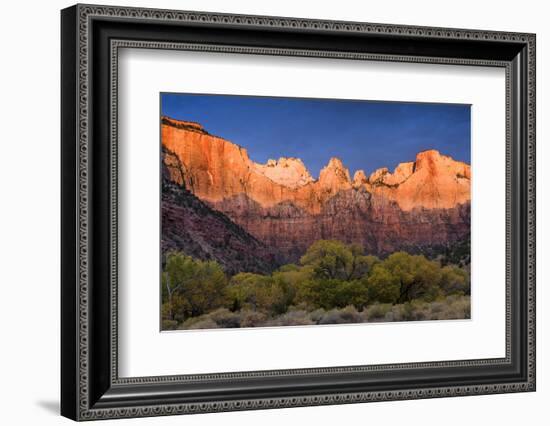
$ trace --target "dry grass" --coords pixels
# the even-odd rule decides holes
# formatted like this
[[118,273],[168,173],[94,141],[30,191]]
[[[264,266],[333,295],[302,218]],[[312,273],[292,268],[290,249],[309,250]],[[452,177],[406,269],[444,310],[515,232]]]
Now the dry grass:
[[174,321],[163,321],[164,330],[185,329],[240,328],[245,327],[284,326],[361,323],[374,322],[388,322],[438,320],[470,319],[470,296],[449,296],[433,302],[414,301],[396,305],[376,303],[366,307],[363,311],[358,311],[354,306],[348,306],[344,308],[327,310],[321,309],[309,311],[303,307],[291,307],[286,313],[270,318],[267,313],[259,311],[245,310],[234,312],[224,308],[218,309],[210,313],[190,319],[179,325]]

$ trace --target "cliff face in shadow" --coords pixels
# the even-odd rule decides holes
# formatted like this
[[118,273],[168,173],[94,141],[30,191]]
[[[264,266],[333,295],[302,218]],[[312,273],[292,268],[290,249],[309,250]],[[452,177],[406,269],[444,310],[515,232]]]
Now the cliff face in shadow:
[[437,247],[443,248],[451,245],[470,234],[470,204],[467,202],[448,209],[429,209],[420,207],[407,211],[401,210],[396,203],[362,189],[341,191],[326,202],[320,212],[312,215],[290,202],[282,202],[269,207],[264,207],[243,194],[238,195],[213,204],[214,208],[222,212],[268,246],[276,247],[283,255],[286,261],[296,262],[309,246],[319,239],[337,239],[347,243],[355,243],[361,245],[367,253],[381,256],[400,250],[405,250],[412,253],[426,253]]
[[182,185],[169,179],[170,173],[181,173],[181,166],[178,159],[171,153],[164,151],[161,209],[161,232],[162,236],[161,245],[162,253],[165,254],[171,250],[177,250],[201,260],[214,260],[220,264],[226,272],[232,274],[243,271],[262,273],[268,273],[281,263],[281,255],[274,249],[267,246],[249,233],[222,213],[215,210],[195,196]]

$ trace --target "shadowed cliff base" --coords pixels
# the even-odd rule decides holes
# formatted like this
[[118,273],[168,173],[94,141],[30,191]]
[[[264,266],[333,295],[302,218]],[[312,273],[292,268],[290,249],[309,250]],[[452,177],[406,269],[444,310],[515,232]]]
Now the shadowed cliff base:
[[212,260],[218,262],[227,274],[233,274],[244,271],[262,273],[268,273],[283,263],[282,257],[276,250],[265,245],[223,214],[211,208],[183,187],[166,179],[166,166],[164,167],[162,186],[161,213],[161,242],[162,260],[164,264],[166,253],[172,250],[179,250],[197,259],[204,260]]
[[363,188],[340,191],[326,201],[318,214],[310,214],[290,201],[286,201],[267,207],[262,206],[243,193],[216,203],[209,203],[215,210],[220,211],[266,245],[277,249],[285,263],[296,262],[303,254],[309,246],[319,239],[337,239],[346,243],[354,243],[360,245],[366,252],[383,257],[396,251],[403,250],[412,253],[423,253],[431,257],[431,253],[438,253],[469,237],[470,231],[470,202],[466,202],[449,209],[429,209],[418,207],[408,211],[401,210],[396,202],[388,200]]

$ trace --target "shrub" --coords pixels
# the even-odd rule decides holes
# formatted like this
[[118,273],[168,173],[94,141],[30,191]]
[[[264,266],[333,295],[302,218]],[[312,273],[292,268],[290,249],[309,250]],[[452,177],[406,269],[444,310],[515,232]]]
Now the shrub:
[[456,266],[449,266],[442,267],[442,274],[441,287],[445,294],[450,295],[454,294],[459,295],[469,294],[470,292],[469,274],[463,269]]
[[229,297],[233,310],[237,310],[245,308],[252,310],[263,310],[268,311],[273,310],[278,311],[277,307],[285,304],[285,295],[282,288],[274,281],[273,277],[250,273],[239,273],[232,278],[228,289]]
[[388,312],[387,312],[384,317],[384,322],[392,322],[396,321],[395,319],[393,310]]
[[376,303],[369,306],[363,312],[363,317],[368,321],[375,321],[383,319],[386,315],[392,308],[392,304],[382,304]]
[[215,321],[208,317],[204,318],[198,317],[200,318],[193,318],[194,321],[186,321],[181,328],[182,329],[186,329],[190,330],[197,329],[212,329],[219,328]]
[[257,327],[262,326],[266,324],[268,318],[267,314],[262,312],[249,310],[243,310],[239,312],[240,320],[240,327]]
[[177,321],[173,320],[162,320],[161,329],[164,330],[173,330],[177,329]]
[[392,306],[391,313],[391,320],[388,321],[396,321],[394,322],[400,321],[404,321],[404,305],[400,304],[402,305],[396,305]]
[[313,279],[303,283],[297,294],[297,300],[308,303],[317,308],[329,309],[336,308],[343,308],[349,305],[353,305],[360,309],[367,303],[367,288],[364,282],[358,280],[350,281],[344,281],[336,279]]
[[306,311],[298,310],[289,310],[289,311],[277,317],[272,319],[265,324],[269,326],[281,326],[304,325],[311,325],[315,324],[310,318]]
[[309,316],[312,321],[316,323],[319,323],[325,314],[326,312],[324,309],[320,308],[310,312]]
[[445,309],[439,312],[436,319],[444,320],[449,319],[470,319],[470,297],[466,296],[462,297],[451,296],[446,298]]
[[317,324],[336,324],[355,323],[359,323],[363,322],[363,319],[354,306],[348,306],[340,310],[336,309],[333,309],[325,313]]
[[430,308],[432,315],[437,314],[443,312],[446,308],[447,305],[445,303],[435,301],[437,302],[433,302],[430,304]]
[[202,315],[205,319],[209,318],[213,320],[220,328],[236,328],[240,327],[240,318],[238,314],[230,311],[225,308],[220,308],[206,315]]
[[406,320],[411,321],[418,321],[432,319],[430,311],[430,304],[427,303],[420,300],[414,300],[405,304],[405,312],[408,314]]
[[300,264],[286,264],[268,275],[244,272],[238,273],[228,280],[218,263],[211,261],[201,261],[177,252],[168,252],[162,276],[162,298],[161,315],[163,329],[176,328],[220,328],[253,327],[268,325],[296,325],[349,323],[365,321],[404,321],[465,318],[470,318],[470,289],[469,270],[449,264],[443,266],[420,255],[397,252],[382,260],[374,256],[364,255],[361,246],[335,241],[320,240],[313,244],[300,259]]

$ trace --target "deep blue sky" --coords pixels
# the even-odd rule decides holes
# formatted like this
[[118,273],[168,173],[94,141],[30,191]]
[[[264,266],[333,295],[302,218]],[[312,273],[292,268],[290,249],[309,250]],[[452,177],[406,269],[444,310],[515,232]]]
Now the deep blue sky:
[[318,177],[320,169],[334,156],[340,157],[352,174],[359,169],[364,169],[367,176],[377,168],[388,167],[391,171],[400,162],[413,161],[417,152],[428,149],[435,149],[458,160],[470,163],[470,105],[386,102],[240,96],[216,95],[172,94],[162,93],[161,98],[161,113],[172,118],[198,122],[210,133],[224,138],[246,148],[251,159],[264,164],[269,158],[300,157],[314,178]]

